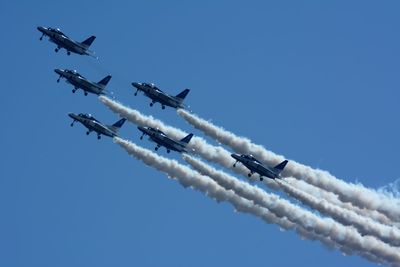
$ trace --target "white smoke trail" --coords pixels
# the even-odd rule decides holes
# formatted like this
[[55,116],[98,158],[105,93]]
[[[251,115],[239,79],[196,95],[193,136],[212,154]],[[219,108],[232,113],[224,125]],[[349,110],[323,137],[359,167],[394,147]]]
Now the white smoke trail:
[[365,217],[374,219],[374,220],[383,224],[389,225],[393,225],[393,221],[391,221],[388,217],[381,213],[374,211],[366,209],[362,209],[358,207],[353,205],[349,202],[345,203],[339,200],[337,195],[331,192],[326,191],[320,188],[314,186],[303,181],[304,180],[299,180],[294,178],[286,177],[285,180],[295,188],[310,194],[319,199],[323,199],[328,201],[333,204],[349,211],[353,211],[357,214],[361,215]]
[[[277,181],[285,192],[306,204],[312,208],[317,210],[322,213],[330,216],[335,220],[345,225],[351,225],[356,227],[362,235],[372,235],[389,244],[397,246],[400,244],[400,233],[399,229],[378,223],[368,218],[361,216],[354,212],[339,207],[328,202],[323,199],[318,199],[311,195],[295,188],[290,185],[289,184],[278,179]],[[212,177],[218,177],[217,182],[226,188],[234,190],[232,185],[236,182],[234,177],[224,176],[224,172],[219,172],[201,161],[187,155],[183,155],[183,159],[188,163],[196,170],[205,175]],[[242,190],[244,191],[236,192],[239,194],[244,197],[255,201],[255,203],[261,205],[259,200],[252,198],[248,195],[246,193],[254,194],[254,190],[260,190],[258,196],[264,195],[265,198],[266,193],[254,186],[253,187],[245,183],[237,183],[237,190]],[[228,188],[223,185],[228,184]],[[242,189],[245,187],[247,191]],[[252,191],[249,189],[255,189]]]
[[389,184],[378,189],[378,192],[389,196],[393,198],[400,198],[400,179],[396,179],[394,182],[390,183]]
[[[99,100],[114,112],[127,119],[134,124],[141,126],[146,126],[160,129],[169,136],[177,140],[182,138],[187,135],[187,133],[177,128],[166,125],[161,121],[150,116],[147,116],[134,109],[128,108],[121,104],[104,96],[100,96]],[[209,144],[201,137],[194,136],[188,145],[189,149],[194,151],[194,153],[200,156],[208,161],[217,163],[225,167],[230,168],[232,167],[234,161],[231,157],[229,152],[220,146],[214,146]],[[235,168],[231,168],[237,173],[247,175],[248,171],[244,166],[238,166]],[[278,188],[276,184],[271,184],[272,187]]]
[[[121,104],[104,96],[100,96],[99,99],[102,102],[114,112],[127,119],[137,125],[142,126],[148,126],[160,129],[173,138],[179,139],[188,134],[179,129],[166,125],[161,121],[156,119],[151,116],[147,116],[134,109],[128,108]],[[240,164],[236,168],[232,168],[233,162],[234,161],[231,157],[229,152],[223,148],[214,146],[209,144],[202,138],[194,136],[188,146],[189,148],[194,150],[196,154],[210,162],[214,162],[231,169],[237,173],[247,177],[248,170]],[[384,220],[386,217],[376,211],[362,210],[364,215],[365,214],[379,221]],[[277,190],[279,187],[276,183],[269,179],[265,179],[264,182],[270,187]],[[335,200],[347,208],[359,212],[361,209],[355,207],[350,204]],[[325,196],[329,196],[328,200],[335,198],[328,194]],[[318,195],[327,191],[319,190]],[[307,189],[316,189],[310,185]],[[251,179],[256,179],[255,177]]]
[[200,174],[180,164],[176,161],[159,156],[151,151],[147,150],[125,140],[118,138],[114,138],[115,142],[126,150],[129,154],[142,161],[146,164],[168,174],[171,177],[177,179],[179,183],[185,187],[191,187],[204,193],[208,196],[218,201],[229,201],[237,210],[253,214],[269,222],[271,218],[287,218],[290,222],[281,227],[287,228],[294,227],[299,228],[311,235],[316,239],[328,245],[335,245],[340,248],[344,248],[343,251],[356,253],[370,260],[374,260],[383,263],[389,263],[393,265],[400,264],[400,251],[370,236],[362,236],[353,228],[344,226],[329,219],[323,219],[311,213],[293,205],[288,202],[277,197],[271,197],[271,199],[266,199],[264,205],[268,205],[273,212],[273,216],[266,216],[266,214],[272,214],[268,210],[259,206],[229,190],[226,190],[208,177]]
[[351,225],[357,228],[362,235],[372,235],[391,245],[398,246],[400,245],[400,230],[395,227],[381,224],[369,218],[366,218],[352,211],[340,207],[329,202],[324,199],[319,199],[311,195],[292,186],[286,182],[278,179],[277,181],[280,185],[284,192],[300,201],[323,214],[330,216],[335,220],[345,225]]
[[[292,160],[287,166],[283,174],[286,176],[292,176],[299,179],[302,179],[316,186],[337,194],[341,201],[346,202],[350,202],[361,208],[366,208],[372,210],[376,210],[384,214],[393,220],[400,221],[400,200],[381,194],[374,190],[370,189],[358,184],[348,183],[338,179],[327,172],[309,167]],[[215,139],[219,142],[230,147],[237,153],[251,153],[265,163],[269,165],[274,165],[282,161],[284,157],[276,154],[267,150],[262,146],[254,144],[248,139],[243,137],[239,137],[228,131],[184,110],[180,109],[176,112],[189,123],[209,136]]]
[[165,173],[170,177],[176,179],[180,184],[186,188],[190,186],[199,191],[204,193],[218,202],[225,201],[232,203],[236,210],[253,214],[263,218],[266,222],[279,225],[281,228],[286,230],[294,228],[294,224],[290,222],[285,218],[280,218],[271,213],[266,210],[262,210],[254,206],[252,202],[238,196],[232,192],[227,191],[219,186],[209,178],[205,177],[174,160],[168,159],[158,155],[147,149],[140,147],[135,144],[115,136],[114,142],[126,150],[129,154],[145,163],[145,164]]
[[[191,165],[194,169],[207,176],[210,177],[227,190],[232,190],[239,195],[252,201],[256,204],[266,208],[273,212],[279,216],[285,216],[290,220],[296,222],[296,218],[301,218],[308,217],[310,225],[316,225],[321,222],[326,228],[329,223],[325,222],[331,219],[322,219],[309,212],[302,209],[272,194],[268,194],[268,193],[255,186],[252,186],[210,166],[188,155],[183,155],[183,159]],[[390,248],[399,251],[399,249],[391,247],[384,243],[377,241]],[[343,228],[347,227],[335,222],[338,225]],[[354,234],[358,235],[357,230]],[[354,230],[351,226],[350,230]]]

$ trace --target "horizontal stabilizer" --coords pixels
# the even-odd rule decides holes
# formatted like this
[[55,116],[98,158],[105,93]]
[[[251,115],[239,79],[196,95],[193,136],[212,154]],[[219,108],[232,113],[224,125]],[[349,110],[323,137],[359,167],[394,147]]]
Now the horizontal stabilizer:
[[106,86],[111,79],[112,77],[113,76],[109,75],[107,76],[97,83],[100,85]]
[[188,135],[179,141],[182,143],[188,144],[193,136],[192,132],[191,134],[188,134]]
[[96,36],[92,36],[88,38],[81,43],[83,45],[87,47],[89,47],[93,42],[96,38]]
[[182,100],[186,97],[190,90],[188,89],[183,90],[181,93],[180,92],[177,96],[176,94],[176,98],[178,98]]

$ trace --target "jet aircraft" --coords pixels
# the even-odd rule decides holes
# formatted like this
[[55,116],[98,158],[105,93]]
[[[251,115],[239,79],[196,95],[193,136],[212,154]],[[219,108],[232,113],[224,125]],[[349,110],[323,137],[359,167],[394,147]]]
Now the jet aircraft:
[[90,45],[92,44],[96,37],[92,36],[81,42],[76,41],[70,38],[63,33],[60,29],[56,28],[44,27],[40,26],[36,28],[42,33],[42,35],[39,40],[43,40],[43,36],[48,36],[50,42],[52,42],[56,44],[55,52],[58,52],[62,48],[66,49],[68,55],[75,53],[81,55],[87,55],[95,57],[94,52],[89,49]]
[[139,138],[142,140],[144,135],[148,135],[150,140],[156,143],[157,145],[155,148],[156,151],[162,146],[166,148],[169,154],[171,150],[176,151],[180,153],[184,152],[186,153],[188,152],[186,148],[187,145],[190,141],[193,136],[193,134],[189,134],[185,137],[182,139],[178,141],[174,140],[169,137],[163,132],[161,130],[150,127],[146,127],[138,126],[138,129],[142,132],[142,136]]
[[109,75],[102,79],[101,81],[97,82],[93,82],[88,80],[80,74],[75,70],[61,69],[56,69],[54,70],[59,76],[57,82],[61,82],[60,81],[61,78],[65,78],[68,83],[72,84],[75,87],[72,91],[74,94],[78,88],[82,89],[84,92],[85,96],[89,94],[87,93],[92,93],[98,95],[105,94],[105,88],[109,81],[111,80],[112,76]]
[[68,116],[74,120],[71,124],[71,128],[77,120],[79,122],[89,130],[85,133],[88,135],[93,131],[97,133],[97,138],[100,139],[102,134],[103,135],[108,136],[113,138],[114,137],[118,137],[118,131],[122,126],[126,120],[125,118],[122,118],[112,125],[106,125],[100,122],[91,115],[89,114],[80,113],[80,114],[69,113]]
[[138,92],[141,91],[148,97],[153,101],[150,103],[150,107],[154,105],[154,103],[159,102],[164,110],[166,106],[168,106],[174,108],[185,108],[184,104],[183,103],[184,98],[186,97],[190,90],[188,89],[183,90],[182,92],[175,96],[173,96],[169,95],[161,90],[155,85],[151,83],[142,83],[134,82],[133,81],[132,86],[136,88],[135,96],[137,96]]
[[242,154],[242,155],[235,154],[231,154],[231,155],[236,161],[233,165],[233,167],[236,167],[237,162],[241,162],[244,166],[250,170],[248,177],[251,177],[253,173],[258,173],[260,176],[260,181],[263,181],[263,177],[267,177],[273,179],[281,178],[281,173],[285,167],[288,162],[287,160],[282,161],[281,163],[272,168],[264,165],[254,157],[251,155]]

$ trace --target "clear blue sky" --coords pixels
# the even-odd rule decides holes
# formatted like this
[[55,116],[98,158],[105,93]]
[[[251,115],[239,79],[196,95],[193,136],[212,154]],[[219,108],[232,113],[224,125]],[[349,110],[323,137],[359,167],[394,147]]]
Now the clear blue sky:
[[[0,119],[2,126],[0,145],[2,152],[0,172],[0,266],[268,266],[369,266],[368,262],[358,257],[346,257],[335,251],[329,251],[316,242],[301,240],[294,232],[284,232],[251,216],[237,213],[226,203],[218,204],[197,192],[182,188],[164,175],[137,162],[107,138],[98,141],[94,135],[86,136],[84,128],[79,125],[71,129],[67,112],[90,112],[103,122],[113,123],[117,118],[92,95],[84,97],[82,92],[71,94],[72,87],[63,82],[57,84],[54,68],[74,68],[90,79],[99,80],[108,74],[114,75],[109,85],[120,101],[183,129],[201,136],[170,109],[164,111],[157,105],[151,109],[147,98],[133,95],[132,81],[154,82],[167,91],[175,94],[184,88],[192,88],[186,101],[196,113],[238,134],[246,136],[275,152],[309,165],[322,168],[347,181],[359,181],[370,187],[378,188],[398,179],[399,123],[399,104],[400,38],[398,33],[400,4],[396,1],[300,1],[133,1],[3,1],[0,5],[0,21],[2,26]],[[40,34],[35,28],[40,25],[58,27],[74,39],[83,40],[93,34],[98,36],[92,46],[101,60],[54,52],[55,44],[39,40]],[[139,140],[139,133],[134,125],[126,124],[120,134],[152,150],[154,144]]]

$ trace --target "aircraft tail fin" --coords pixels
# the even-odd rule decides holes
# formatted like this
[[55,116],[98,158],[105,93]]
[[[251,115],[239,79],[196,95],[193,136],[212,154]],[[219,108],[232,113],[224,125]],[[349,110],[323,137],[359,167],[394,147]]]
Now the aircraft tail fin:
[[109,127],[112,129],[112,130],[116,132],[122,127],[126,120],[127,119],[123,118],[119,120]]
[[96,38],[96,36],[92,36],[88,38],[81,43],[83,45],[88,48],[93,42]]
[[190,91],[189,89],[186,89],[184,90],[177,95],[175,97],[181,100],[182,102],[184,99]]
[[191,133],[187,135],[187,136],[180,140],[181,143],[188,144],[193,136],[193,134]]
[[274,170],[279,174],[281,173],[287,164],[288,162],[288,160],[285,160],[283,161],[274,167]]
[[112,77],[113,76],[109,75],[107,76],[100,81],[99,80],[98,84],[103,86],[105,87],[111,79]]

